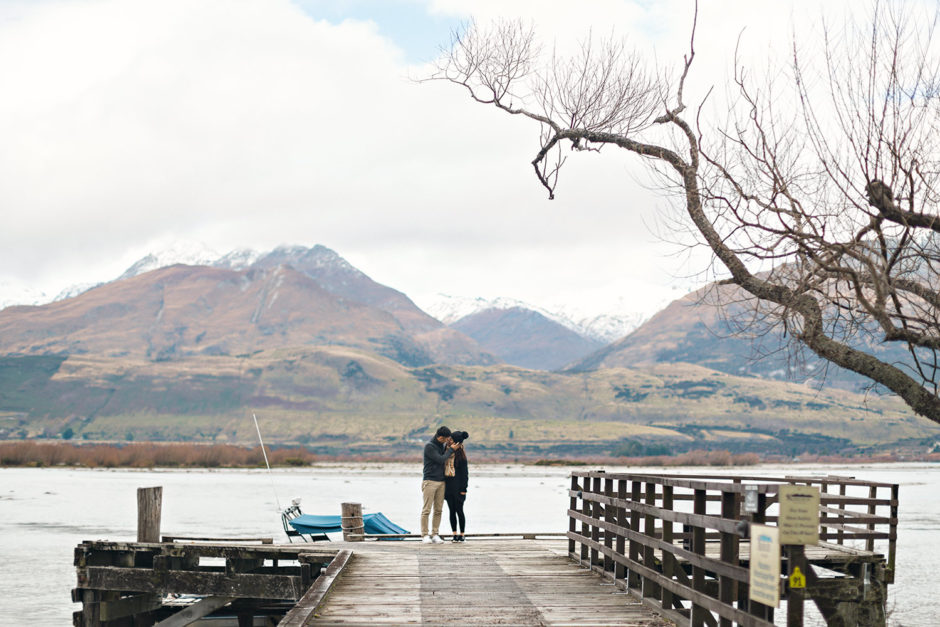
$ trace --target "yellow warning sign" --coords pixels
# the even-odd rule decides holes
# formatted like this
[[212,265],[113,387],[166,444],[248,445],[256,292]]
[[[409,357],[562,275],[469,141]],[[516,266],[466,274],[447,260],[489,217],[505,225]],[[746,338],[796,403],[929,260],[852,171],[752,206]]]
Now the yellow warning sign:
[[806,578],[798,566],[795,566],[792,572],[789,577],[789,587],[794,589],[799,588],[806,588]]

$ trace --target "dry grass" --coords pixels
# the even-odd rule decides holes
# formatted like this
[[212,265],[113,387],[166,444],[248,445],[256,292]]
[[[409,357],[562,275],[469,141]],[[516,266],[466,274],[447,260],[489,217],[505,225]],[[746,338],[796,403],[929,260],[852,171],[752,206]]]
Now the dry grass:
[[[123,445],[80,445],[68,443],[42,443],[31,441],[0,443],[0,466],[26,466],[35,467],[54,466],[151,468],[156,467],[230,468],[264,467],[264,458],[259,447],[250,448],[220,444],[206,445],[182,443],[157,444],[153,443],[135,443]],[[268,461],[273,466],[302,466],[312,464],[315,460],[313,454],[301,447],[268,450]]]
[[663,467],[682,466],[749,466],[758,464],[762,461],[759,455],[752,453],[733,454],[726,450],[714,451],[696,450],[673,456],[620,457],[612,458],[556,459],[536,461],[534,465],[563,465],[612,464],[627,466]]

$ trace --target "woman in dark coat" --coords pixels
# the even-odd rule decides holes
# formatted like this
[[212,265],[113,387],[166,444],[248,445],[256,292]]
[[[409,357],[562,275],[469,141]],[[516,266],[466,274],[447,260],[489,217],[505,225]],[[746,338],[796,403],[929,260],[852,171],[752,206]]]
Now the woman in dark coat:
[[464,431],[454,431],[451,436],[455,453],[445,463],[445,499],[448,505],[450,525],[453,533],[453,542],[464,542],[465,524],[465,515],[463,509],[468,487],[468,463],[463,443],[470,435]]

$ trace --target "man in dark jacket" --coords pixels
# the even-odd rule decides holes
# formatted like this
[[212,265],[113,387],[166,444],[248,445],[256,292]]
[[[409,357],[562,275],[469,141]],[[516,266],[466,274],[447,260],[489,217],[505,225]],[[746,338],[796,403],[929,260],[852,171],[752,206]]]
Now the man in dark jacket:
[[[423,506],[421,514],[421,525],[422,543],[443,543],[439,535],[439,531],[445,492],[444,467],[445,462],[454,452],[448,443],[452,432],[445,426],[441,426],[437,431],[434,437],[424,446],[424,463],[422,487],[423,501]],[[429,533],[428,519],[433,507],[431,533]]]

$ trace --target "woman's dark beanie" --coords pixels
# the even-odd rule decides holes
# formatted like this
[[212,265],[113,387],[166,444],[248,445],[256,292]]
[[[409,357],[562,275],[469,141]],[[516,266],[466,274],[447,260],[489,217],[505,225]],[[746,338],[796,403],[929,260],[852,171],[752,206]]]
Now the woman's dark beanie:
[[465,431],[456,431],[451,434],[451,437],[455,443],[460,443],[469,438],[469,434]]

